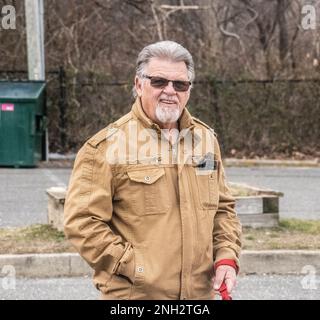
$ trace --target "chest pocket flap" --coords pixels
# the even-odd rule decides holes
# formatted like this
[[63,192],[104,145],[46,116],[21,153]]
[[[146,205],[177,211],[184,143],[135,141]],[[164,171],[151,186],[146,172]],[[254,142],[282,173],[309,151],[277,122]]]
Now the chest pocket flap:
[[148,184],[152,184],[154,183],[160,178],[165,175],[165,171],[164,168],[155,168],[153,169],[148,169],[136,171],[128,171],[127,173],[129,177],[129,179],[136,182]]

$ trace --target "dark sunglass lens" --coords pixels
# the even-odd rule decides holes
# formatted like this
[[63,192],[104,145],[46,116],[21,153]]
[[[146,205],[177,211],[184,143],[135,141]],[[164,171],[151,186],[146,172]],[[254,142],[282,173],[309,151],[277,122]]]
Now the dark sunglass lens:
[[174,89],[177,91],[187,91],[190,85],[189,82],[185,81],[175,81],[174,84]]
[[164,87],[168,84],[168,80],[161,78],[151,78],[151,84],[152,86],[158,88],[162,88]]

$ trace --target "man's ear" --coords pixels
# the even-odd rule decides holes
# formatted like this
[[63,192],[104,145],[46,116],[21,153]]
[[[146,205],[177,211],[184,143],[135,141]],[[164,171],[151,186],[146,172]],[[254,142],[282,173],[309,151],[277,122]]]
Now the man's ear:
[[143,80],[141,79],[137,76],[135,76],[135,88],[138,96],[141,97],[142,95],[142,90]]

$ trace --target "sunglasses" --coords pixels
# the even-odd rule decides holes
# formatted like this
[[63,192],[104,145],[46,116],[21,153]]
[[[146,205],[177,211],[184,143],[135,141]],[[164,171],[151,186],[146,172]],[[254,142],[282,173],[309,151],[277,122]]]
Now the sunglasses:
[[190,81],[174,80],[170,80],[163,78],[160,77],[143,75],[143,77],[149,79],[150,81],[151,86],[158,89],[162,89],[166,87],[169,83],[170,82],[172,82],[174,90],[178,92],[184,92],[188,90],[191,84],[191,82]]

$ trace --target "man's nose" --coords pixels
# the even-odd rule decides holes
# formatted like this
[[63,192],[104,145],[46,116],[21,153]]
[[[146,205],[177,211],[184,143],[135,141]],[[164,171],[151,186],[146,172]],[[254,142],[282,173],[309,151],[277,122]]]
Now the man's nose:
[[167,86],[163,89],[163,92],[167,94],[176,94],[176,92],[173,86],[173,82],[171,81],[169,81]]

